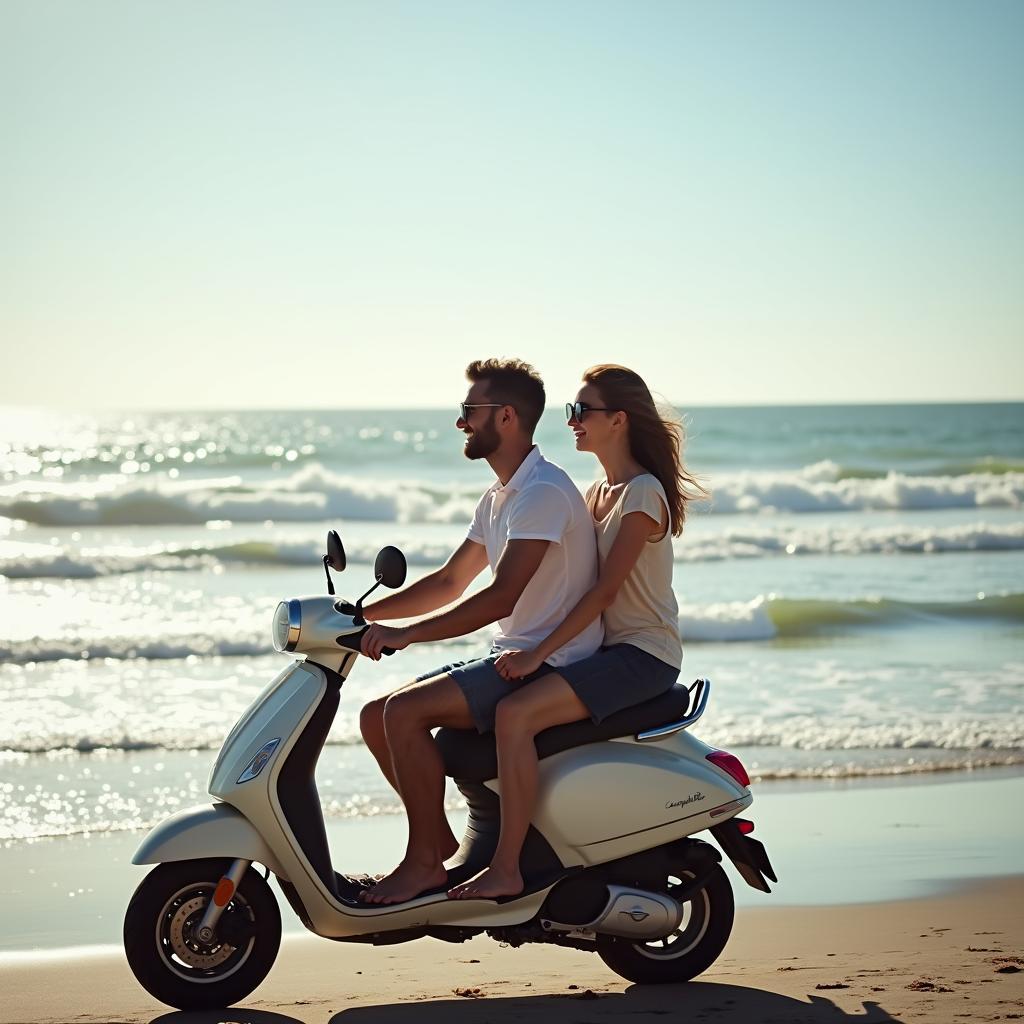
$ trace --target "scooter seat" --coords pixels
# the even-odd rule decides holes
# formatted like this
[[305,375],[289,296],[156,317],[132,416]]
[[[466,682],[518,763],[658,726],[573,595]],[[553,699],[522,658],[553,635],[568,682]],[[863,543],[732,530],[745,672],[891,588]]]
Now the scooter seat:
[[[689,708],[690,694],[686,685],[677,682],[670,690],[656,698],[623,710],[596,724],[589,719],[550,728],[538,734],[535,740],[538,756],[542,759],[570,748],[634,734],[679,720],[685,716]],[[441,751],[447,775],[458,781],[482,782],[497,778],[497,758],[494,733],[487,733],[482,735],[472,730],[441,728],[435,738]]]

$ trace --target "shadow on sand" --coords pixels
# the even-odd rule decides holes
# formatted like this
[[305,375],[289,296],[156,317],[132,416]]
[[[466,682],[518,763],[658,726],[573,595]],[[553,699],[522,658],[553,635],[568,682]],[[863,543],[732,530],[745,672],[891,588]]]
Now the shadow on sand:
[[[830,999],[811,994],[804,1000],[757,989],[732,985],[699,982],[675,986],[633,986],[621,993],[595,993],[587,991],[555,995],[437,999],[416,1003],[392,1003],[355,1007],[333,1014],[328,1024],[505,1024],[520,1024],[526,1018],[533,1024],[594,1024],[639,1015],[680,1020],[716,1022],[733,1021],[751,1024],[880,1024],[898,1021],[875,1002],[864,1002],[861,1009],[849,1014]],[[170,1013],[154,1019],[153,1024],[301,1024],[295,1018],[277,1013],[235,1007],[230,1010]]]
[[149,1024],[302,1024],[302,1022],[293,1017],[275,1012],[250,1009],[243,1007],[228,1007],[215,1010],[177,1011],[164,1014],[152,1020]]

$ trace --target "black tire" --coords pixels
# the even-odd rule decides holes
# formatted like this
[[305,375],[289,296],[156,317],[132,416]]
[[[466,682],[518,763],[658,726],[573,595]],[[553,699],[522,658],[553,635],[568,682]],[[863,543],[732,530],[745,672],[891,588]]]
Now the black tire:
[[[664,939],[645,942],[605,935],[597,935],[597,950],[604,963],[620,976],[635,983],[650,984],[682,983],[690,980],[708,969],[723,951],[731,933],[735,914],[733,894],[728,878],[721,866],[717,864],[704,888],[694,895],[685,905],[684,917],[679,929]],[[694,877],[691,871],[680,871],[679,875],[668,878],[664,891],[669,893]]]
[[264,980],[276,957],[281,939],[281,918],[277,902],[267,882],[250,867],[221,918],[217,933],[234,936],[237,946],[224,939],[205,946],[190,935],[219,881],[232,862],[228,859],[202,859],[161,864],[148,874],[136,890],[126,911],[123,934],[128,963],[139,982],[154,998],[179,1009],[222,1008],[245,998]]

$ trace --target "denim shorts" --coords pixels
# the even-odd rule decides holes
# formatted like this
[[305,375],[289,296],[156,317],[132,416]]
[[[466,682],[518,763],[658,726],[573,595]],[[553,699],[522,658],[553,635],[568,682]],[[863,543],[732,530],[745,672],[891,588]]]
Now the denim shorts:
[[451,663],[417,677],[417,682],[445,674],[450,675],[459,687],[465,698],[475,725],[480,734],[494,731],[496,705],[508,694],[533,681],[556,670],[545,664],[533,673],[520,679],[506,680],[496,671],[495,662],[502,650],[493,649],[483,658],[466,660]]
[[599,649],[591,656],[554,670],[567,681],[586,708],[595,724],[617,712],[660,696],[674,685],[681,670],[630,644],[621,643]]

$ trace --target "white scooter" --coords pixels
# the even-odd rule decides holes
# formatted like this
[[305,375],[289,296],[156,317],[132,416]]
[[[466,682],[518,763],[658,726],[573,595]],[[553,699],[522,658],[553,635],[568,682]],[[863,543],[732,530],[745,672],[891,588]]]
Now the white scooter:
[[447,863],[447,886],[396,905],[372,905],[358,899],[368,880],[334,872],[313,773],[366,627],[361,604],[377,586],[400,587],[406,578],[405,557],[394,547],[382,549],[375,563],[376,584],[355,604],[335,599],[330,570],[343,571],[346,557],[337,532],[330,531],[324,563],[330,595],[283,601],[275,611],[274,648],[306,657],[293,661],[264,689],[231,730],[212,769],[208,788],[216,803],[180,811],[155,827],[143,841],[132,863],[159,865],[140,883],[125,913],[124,942],[129,964],[140,983],[159,1000],[182,1009],[222,1007],[244,999],[268,974],[279,948],[282,918],[267,879],[271,873],[307,929],[338,941],[390,944],[427,936],[460,943],[482,932],[507,945],[542,942],[595,951],[612,970],[633,982],[683,982],[700,974],[718,958],[730,935],[734,914],[732,891],[716,848],[691,836],[708,829],[747,883],[765,892],[776,878],[762,844],[748,837],[754,825],[735,816],[753,802],[744,768],[733,755],[707,746],[686,732],[706,708],[711,685],[703,679],[594,724],[588,720],[550,729],[536,737],[540,761],[539,799],[520,863],[526,886],[521,895],[493,900],[449,900],[445,891],[488,865],[496,844],[500,813],[494,736],[443,728],[437,735],[448,773],[466,798],[470,814],[460,849]]

